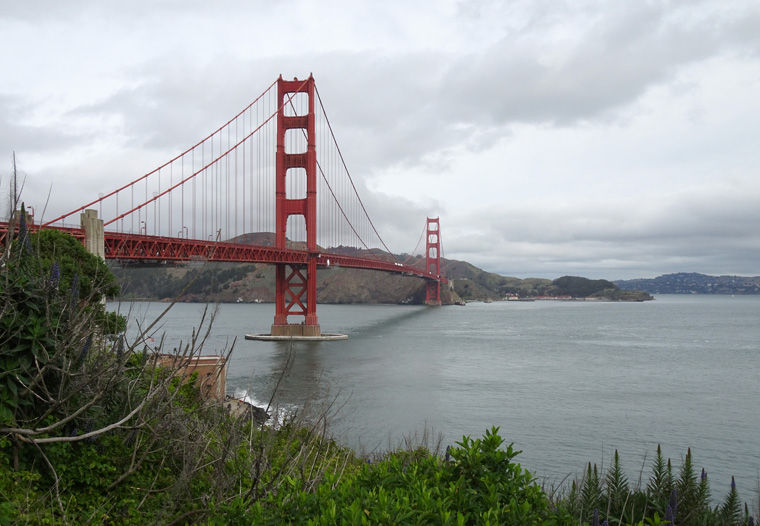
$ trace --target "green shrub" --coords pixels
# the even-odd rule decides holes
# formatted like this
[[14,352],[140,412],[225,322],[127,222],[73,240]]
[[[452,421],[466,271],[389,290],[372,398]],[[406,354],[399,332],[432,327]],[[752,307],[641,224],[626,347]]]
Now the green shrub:
[[356,470],[344,474],[328,473],[314,491],[306,491],[300,478],[287,478],[279,488],[248,508],[243,500],[239,499],[215,508],[214,516],[207,523],[211,525],[232,524],[305,524],[309,525],[356,524],[516,525],[541,524],[550,517],[548,499],[532,476],[513,460],[518,453],[512,447],[502,448],[504,441],[498,434],[498,428],[493,428],[481,439],[464,438],[442,458],[420,450],[395,452],[376,462],[366,461]]
[[746,505],[742,514],[741,502],[733,478],[730,490],[721,505],[710,508],[710,489],[704,469],[697,478],[690,449],[685,456],[677,480],[674,476],[671,462],[663,456],[660,446],[658,446],[648,482],[645,488],[630,487],[620,468],[617,450],[613,462],[602,485],[595,468],[589,463],[581,482],[573,481],[567,495],[554,499],[554,516],[557,520],[571,518],[574,524],[597,524],[603,520],[609,525],[626,525],[643,526],[647,525],[710,526],[745,526],[751,521]]

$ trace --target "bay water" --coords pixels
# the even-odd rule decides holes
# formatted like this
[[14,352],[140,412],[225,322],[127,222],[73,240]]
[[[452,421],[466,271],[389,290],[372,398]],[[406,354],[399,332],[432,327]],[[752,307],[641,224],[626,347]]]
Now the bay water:
[[[220,304],[202,353],[215,355],[234,344],[227,375],[227,393],[249,397],[265,407],[275,391],[274,403],[283,408],[322,408],[332,402],[331,432],[338,441],[363,452],[382,451],[399,445],[404,437],[443,434],[443,445],[459,442],[464,434],[477,438],[492,426],[500,426],[500,435],[522,452],[516,460],[547,484],[559,484],[566,476],[579,477],[589,461],[606,470],[617,448],[629,480],[646,484],[658,443],[677,469],[690,446],[697,469],[706,468],[714,497],[723,499],[734,475],[743,500],[756,501],[760,472],[760,296],[689,296],[663,295],[644,303],[613,303],[552,301],[473,303],[463,306],[318,305],[321,331],[348,334],[348,341],[282,343],[244,340],[245,333],[268,333],[275,312],[272,304]],[[154,343],[164,334],[166,351],[185,343],[200,320],[204,304],[176,304],[153,333]],[[167,304],[138,303],[109,306],[130,313],[131,335],[138,324],[151,321]]]

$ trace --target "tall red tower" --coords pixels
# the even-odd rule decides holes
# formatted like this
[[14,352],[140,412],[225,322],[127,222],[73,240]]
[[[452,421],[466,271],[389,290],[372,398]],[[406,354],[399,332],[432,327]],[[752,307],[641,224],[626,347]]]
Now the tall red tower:
[[[427,218],[426,253],[426,271],[436,277],[440,278],[440,239],[439,218]],[[440,279],[435,281],[431,280],[426,282],[426,305],[441,305],[440,288]]]
[[[278,80],[278,99],[276,167],[276,248],[285,249],[287,224],[289,216],[303,216],[306,230],[306,249],[310,254],[307,264],[276,264],[276,310],[271,332],[272,336],[310,337],[322,336],[316,313],[316,283],[318,254],[316,240],[316,195],[317,189],[316,166],[314,78],[310,76],[307,80],[284,81],[281,76]],[[290,170],[303,169],[306,174],[306,197],[299,199],[288,198],[286,181]],[[306,115],[286,115],[285,108],[287,98],[296,93],[305,93],[308,98],[308,111]],[[285,140],[286,130],[303,130],[306,136],[307,148],[305,152],[286,152]],[[292,316],[303,317],[300,322],[290,323],[288,318]]]

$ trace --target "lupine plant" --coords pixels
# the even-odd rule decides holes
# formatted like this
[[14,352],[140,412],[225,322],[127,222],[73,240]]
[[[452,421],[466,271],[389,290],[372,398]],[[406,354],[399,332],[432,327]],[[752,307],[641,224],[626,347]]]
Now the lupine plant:
[[676,479],[671,462],[663,456],[659,445],[646,488],[630,487],[620,469],[618,452],[602,484],[595,468],[589,463],[580,482],[573,481],[566,495],[555,500],[555,508],[563,510],[573,517],[576,524],[597,524],[601,517],[611,525],[732,526],[743,526],[755,523],[746,504],[743,511],[735,482],[732,477],[730,491],[720,505],[711,508],[711,495],[707,475],[703,469],[698,477],[694,468],[691,450],[687,452]]

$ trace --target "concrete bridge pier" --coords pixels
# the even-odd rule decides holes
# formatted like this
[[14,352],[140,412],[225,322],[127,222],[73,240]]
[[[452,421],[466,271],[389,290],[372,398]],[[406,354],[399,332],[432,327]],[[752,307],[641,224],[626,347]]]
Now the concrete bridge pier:
[[98,218],[97,210],[91,209],[87,209],[80,215],[80,222],[85,234],[85,241],[84,245],[87,251],[105,260],[104,225],[104,221]]

